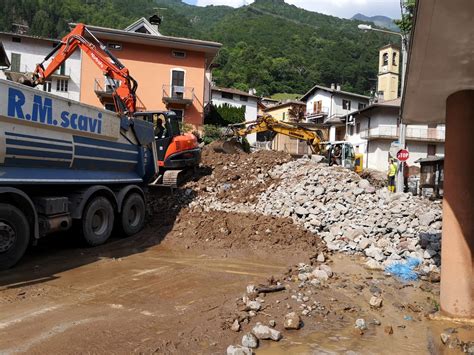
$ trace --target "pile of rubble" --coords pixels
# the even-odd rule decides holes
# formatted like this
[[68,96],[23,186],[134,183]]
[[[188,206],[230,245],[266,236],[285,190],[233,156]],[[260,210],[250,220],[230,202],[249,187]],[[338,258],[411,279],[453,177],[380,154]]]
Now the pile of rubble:
[[[442,214],[440,201],[434,202],[408,194],[394,194],[385,189],[377,189],[357,174],[341,167],[331,167],[307,158],[303,158],[275,166],[266,172],[262,171],[260,177],[266,188],[252,201],[243,200],[239,203],[232,200],[220,198],[221,187],[217,185],[191,203],[190,207],[206,211],[213,210],[253,213],[291,218],[311,232],[318,234],[326,243],[329,250],[352,254],[357,253],[364,254],[367,258],[367,267],[374,269],[381,269],[402,259],[415,258],[421,261],[420,271],[427,276],[439,273],[440,255],[441,219]],[[228,188],[230,194],[233,187]]]

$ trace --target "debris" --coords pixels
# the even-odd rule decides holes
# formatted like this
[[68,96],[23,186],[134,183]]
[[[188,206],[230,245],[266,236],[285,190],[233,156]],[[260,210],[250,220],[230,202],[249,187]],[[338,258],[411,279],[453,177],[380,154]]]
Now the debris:
[[246,333],[242,338],[242,346],[249,348],[257,348],[258,346],[258,340],[256,336],[254,334],[250,333]]
[[257,325],[252,328],[252,332],[257,338],[261,340],[270,339],[274,341],[279,341],[282,337],[280,332],[267,326],[257,323]]
[[274,320],[269,320],[269,324],[273,329],[276,325],[276,321]]
[[370,306],[376,308],[380,308],[382,307],[383,299],[381,297],[373,296],[372,296],[369,302]]
[[227,355],[252,355],[253,353],[253,352],[250,348],[241,346],[240,345],[234,346],[235,345],[230,345],[227,349]]
[[277,292],[285,290],[285,286],[281,285],[276,285],[274,286],[259,286],[255,289],[256,293],[268,293]]
[[288,313],[285,317],[284,324],[284,328],[287,329],[291,329],[296,330],[300,328],[301,324],[301,319],[299,315],[295,312],[290,312],[292,313]]
[[361,319],[357,319],[355,323],[355,328],[360,329],[362,331],[367,329],[367,327],[366,323],[364,319],[360,318]]
[[247,310],[255,311],[259,311],[261,308],[261,303],[257,301],[250,301],[246,303]]
[[239,319],[235,319],[231,327],[231,330],[235,332],[239,332],[240,330],[240,324],[238,320]]
[[414,258],[408,258],[406,262],[396,262],[386,267],[385,271],[399,278],[404,281],[416,281],[418,278],[418,273],[414,269],[421,264],[421,260]]

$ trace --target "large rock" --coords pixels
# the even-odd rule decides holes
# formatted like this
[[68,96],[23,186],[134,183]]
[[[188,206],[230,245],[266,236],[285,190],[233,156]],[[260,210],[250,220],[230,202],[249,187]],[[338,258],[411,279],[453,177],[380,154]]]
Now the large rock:
[[327,281],[329,278],[329,276],[326,271],[318,269],[315,269],[311,274],[313,278],[324,281]]
[[250,348],[241,346],[240,345],[234,346],[235,345],[230,345],[227,349],[227,355],[252,355],[253,353],[253,352]]
[[298,216],[299,215],[303,216],[308,214],[309,213],[307,209],[301,206],[295,208],[295,212]]
[[258,339],[254,334],[250,333],[246,333],[242,338],[242,346],[249,348],[257,348],[258,346]]
[[434,222],[436,221],[436,214],[430,211],[419,216],[419,222],[421,226],[428,226]]
[[284,324],[285,329],[291,329],[296,330],[300,328],[301,324],[301,319],[299,315],[295,312],[290,312],[292,313],[288,313],[285,317]]
[[282,337],[280,332],[267,326],[260,324],[258,324],[252,328],[252,332],[258,339],[263,340],[270,339],[274,341],[279,341]]

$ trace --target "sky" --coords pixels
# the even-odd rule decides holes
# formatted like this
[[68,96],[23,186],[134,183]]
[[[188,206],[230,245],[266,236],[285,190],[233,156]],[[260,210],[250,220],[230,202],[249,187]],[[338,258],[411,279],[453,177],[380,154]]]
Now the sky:
[[[350,18],[357,13],[361,13],[368,16],[381,15],[387,16],[393,18],[400,18],[400,4],[399,0],[285,0],[287,3],[292,4],[305,9],[339,17]],[[213,5],[226,5],[236,7],[253,2],[253,0],[183,0],[187,3],[200,6]]]

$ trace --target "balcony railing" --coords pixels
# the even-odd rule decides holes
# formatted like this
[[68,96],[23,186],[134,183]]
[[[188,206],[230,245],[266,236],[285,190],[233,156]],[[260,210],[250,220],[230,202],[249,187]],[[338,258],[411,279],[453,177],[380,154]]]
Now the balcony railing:
[[305,115],[307,120],[312,120],[326,116],[329,114],[329,108],[327,107],[322,107],[321,109],[306,113],[306,115]]
[[[437,141],[441,142],[445,140],[445,130],[440,128],[425,128],[413,127],[407,126],[406,133],[406,139],[410,140],[423,141]],[[397,139],[399,136],[399,128],[392,126],[379,126],[381,127],[372,128],[369,130],[365,130],[360,132],[361,138],[366,139],[384,138],[389,139]]]
[[194,99],[194,88],[190,87],[171,85],[163,85],[162,99],[164,103],[169,104],[183,104],[187,106],[192,104]]

